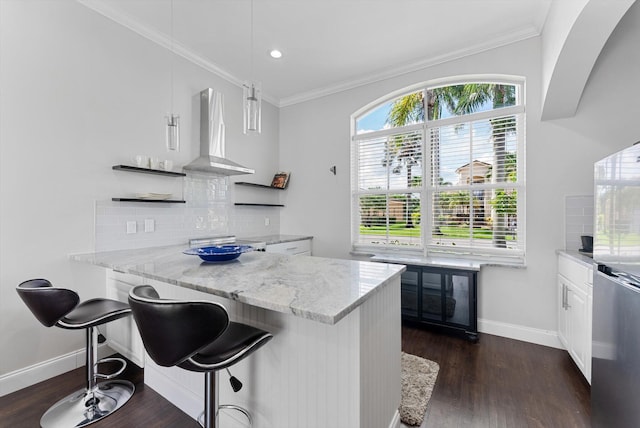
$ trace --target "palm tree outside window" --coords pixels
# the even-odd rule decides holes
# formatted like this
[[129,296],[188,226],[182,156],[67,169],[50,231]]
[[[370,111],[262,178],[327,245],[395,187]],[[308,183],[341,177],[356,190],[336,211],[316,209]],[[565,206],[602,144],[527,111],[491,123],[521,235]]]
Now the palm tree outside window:
[[476,256],[480,255],[524,259],[524,175],[524,111],[522,82],[487,81],[457,82],[447,85],[425,86],[384,101],[354,116],[354,134],[352,138],[352,201],[353,245],[355,249],[397,249]]

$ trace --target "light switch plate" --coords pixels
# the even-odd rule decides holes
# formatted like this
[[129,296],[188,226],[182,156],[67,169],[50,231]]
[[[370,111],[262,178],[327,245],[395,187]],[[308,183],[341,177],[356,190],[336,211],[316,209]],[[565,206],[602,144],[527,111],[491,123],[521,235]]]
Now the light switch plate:
[[126,224],[126,233],[129,234],[134,234],[137,232],[137,228],[136,221],[127,221]]
[[144,222],[144,231],[147,232],[154,232],[155,230],[155,223],[154,219],[145,219]]

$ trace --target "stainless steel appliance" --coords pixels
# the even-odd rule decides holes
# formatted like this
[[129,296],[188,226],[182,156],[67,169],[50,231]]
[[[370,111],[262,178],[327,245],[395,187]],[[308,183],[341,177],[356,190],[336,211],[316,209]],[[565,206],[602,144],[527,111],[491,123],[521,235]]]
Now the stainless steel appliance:
[[226,175],[254,174],[255,170],[245,167],[226,158],[225,153],[226,138],[223,108],[223,95],[210,88],[200,91],[200,156],[182,168],[186,171],[194,171],[202,173],[208,173]]
[[599,265],[594,277],[593,304],[592,375],[591,395],[592,407],[592,427],[640,427],[640,407],[636,401],[640,391],[640,144],[635,145],[595,163],[594,261]]

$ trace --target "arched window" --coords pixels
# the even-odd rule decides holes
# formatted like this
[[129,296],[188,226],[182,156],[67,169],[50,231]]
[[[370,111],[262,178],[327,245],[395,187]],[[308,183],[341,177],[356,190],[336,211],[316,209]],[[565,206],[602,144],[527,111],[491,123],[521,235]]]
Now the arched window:
[[383,100],[352,117],[352,242],[355,250],[374,251],[381,248],[421,252],[431,255],[446,253],[462,256],[490,256],[507,259],[524,259],[524,214],[525,188],[524,165],[524,121],[523,82],[518,80],[484,79],[423,86]]

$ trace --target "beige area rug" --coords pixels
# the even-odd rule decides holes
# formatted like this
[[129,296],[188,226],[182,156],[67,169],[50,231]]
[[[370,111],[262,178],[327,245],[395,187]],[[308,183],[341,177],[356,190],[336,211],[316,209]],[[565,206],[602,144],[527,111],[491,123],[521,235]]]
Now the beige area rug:
[[399,410],[401,422],[407,425],[416,426],[421,425],[436,381],[439,369],[439,365],[432,361],[426,359],[402,352],[401,362],[402,370],[401,378],[402,382],[401,404]]

